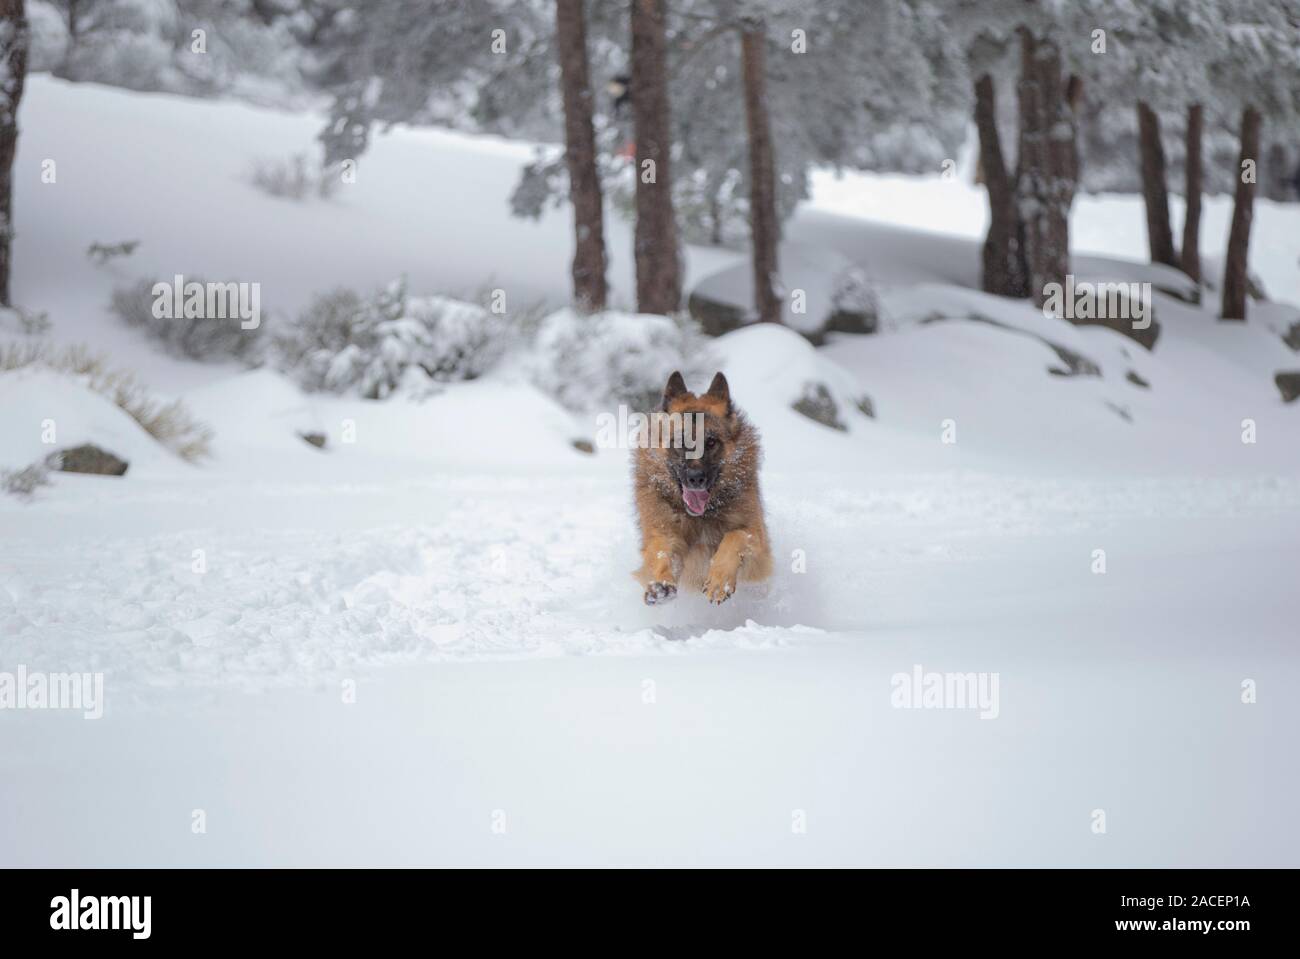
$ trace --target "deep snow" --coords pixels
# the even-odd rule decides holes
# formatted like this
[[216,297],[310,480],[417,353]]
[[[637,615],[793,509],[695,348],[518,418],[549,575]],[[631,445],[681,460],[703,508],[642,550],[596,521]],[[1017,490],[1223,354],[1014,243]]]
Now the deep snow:
[[[193,467],[160,450],[114,407],[66,378],[30,371],[0,375],[0,468],[25,465],[41,454],[39,422],[54,416],[63,441],[116,441],[133,466],[123,480],[61,475],[30,504],[0,496],[0,669],[104,671],[107,715],[93,722],[62,711],[0,710],[0,864],[806,863],[810,864],[1295,865],[1300,857],[1291,799],[1299,785],[1295,571],[1300,565],[1300,404],[1281,404],[1270,371],[1300,364],[1276,333],[1298,310],[1263,306],[1240,328],[1159,295],[1162,337],[1153,354],[1108,330],[1076,327],[971,290],[978,261],[976,191],[956,181],[827,175],[788,229],[793,243],[833,250],[880,281],[890,327],[878,337],[840,336],[818,351],[785,329],[746,329],[713,342],[710,355],[765,438],[764,491],[778,564],[773,583],[714,610],[697,596],[647,610],[629,573],[636,563],[626,451],[576,452],[595,425],[535,389],[520,362],[421,402],[304,395],[281,374],[169,359],[105,311],[113,284],[181,271],[261,280],[264,303],[289,311],[335,283],[373,287],[405,271],[416,294],[504,285],[516,299],[562,303],[567,279],[567,209],[532,224],[509,219],[504,199],[529,146],[422,130],[379,136],[354,192],[304,206],[266,198],[243,181],[252,157],[306,149],[318,119],[59,83],[37,76],[25,101],[18,168],[17,300],[50,313],[55,340],[89,343],[188,406],[217,432],[211,461]],[[1112,258],[1078,257],[1079,274],[1151,276],[1114,255],[1141,256],[1142,220],[1135,198],[1080,198],[1074,235]],[[915,668],[997,674],[999,713],[892,708],[891,677]],[[1300,299],[1294,247],[1300,211],[1265,203],[1257,214],[1253,264],[1272,294]],[[847,431],[829,430],[789,409],[807,381],[827,384]],[[106,269],[88,263],[86,245],[140,237],[137,256]],[[628,297],[630,231],[611,221],[614,291]],[[1052,343],[1089,357],[1101,375],[1059,378]],[[735,252],[690,250],[691,278],[736,262]],[[1205,247],[1222,249],[1215,218],[1223,200],[1209,201]],[[40,158],[58,158],[59,183],[40,184]],[[305,430],[328,435],[326,452],[301,442]],[[1092,832],[1093,810],[1106,810],[1107,833]],[[193,810],[206,811],[207,833],[192,832]],[[1257,683],[1258,702],[1242,703],[1244,680]],[[1257,442],[1242,443],[1242,420],[1254,420]],[[867,394],[874,420],[853,406]]]

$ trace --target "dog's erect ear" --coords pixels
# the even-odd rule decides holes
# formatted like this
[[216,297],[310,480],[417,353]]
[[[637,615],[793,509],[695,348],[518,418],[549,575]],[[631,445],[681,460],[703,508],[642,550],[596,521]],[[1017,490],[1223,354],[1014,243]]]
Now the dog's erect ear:
[[731,413],[731,402],[728,382],[722,372],[717,372],[711,383],[706,395],[716,397],[721,399],[725,402],[728,415]]
[[673,399],[680,395],[688,392],[684,379],[679,371],[674,371],[668,379],[663,395],[662,406],[666,412]]

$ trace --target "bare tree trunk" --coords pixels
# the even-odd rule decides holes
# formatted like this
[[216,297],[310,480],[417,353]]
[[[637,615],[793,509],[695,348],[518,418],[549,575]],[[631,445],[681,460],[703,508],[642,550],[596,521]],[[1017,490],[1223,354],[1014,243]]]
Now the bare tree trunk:
[[979,144],[979,167],[987,190],[990,208],[990,223],[982,251],[983,289],[992,294],[1021,298],[1029,296],[1023,245],[1023,228],[1016,205],[1015,187],[1006,168],[996,121],[996,96],[994,80],[986,73],[975,83],[975,115]]
[[1225,261],[1221,318],[1225,320],[1244,320],[1246,316],[1246,301],[1248,293],[1248,248],[1256,189],[1257,170],[1253,169],[1247,174],[1243,169],[1248,160],[1257,166],[1260,141],[1261,115],[1252,105],[1243,110],[1241,125],[1241,141],[1234,206]]
[[604,310],[606,301],[606,257],[603,230],[602,194],[596,158],[583,0],[556,0],[556,36],[559,56],[564,114],[566,158],[575,223],[575,252],[572,268],[573,296],[576,307],[586,311]]
[[665,315],[680,308],[681,284],[677,232],[672,195],[670,102],[668,98],[664,0],[631,0],[631,56],[630,87],[636,146],[636,220],[634,244],[638,311]]
[[1265,162],[1261,164],[1262,179],[1259,185],[1263,196],[1278,203],[1287,200],[1290,186],[1287,180],[1287,167],[1286,148],[1280,143],[1275,142],[1270,146]]
[[1186,212],[1183,227],[1181,259],[1181,268],[1188,276],[1199,284],[1201,277],[1199,250],[1199,229],[1202,201],[1202,154],[1203,108],[1201,104],[1191,104],[1188,109],[1186,134],[1185,187]]
[[0,0],[0,74],[7,82],[0,84],[0,306],[11,306],[10,285],[13,230],[13,169],[18,137],[17,115],[24,87],[28,56],[29,32],[24,0]]
[[1179,262],[1174,246],[1170,222],[1165,155],[1161,141],[1159,117],[1145,101],[1138,101],[1136,108],[1138,121],[1140,168],[1146,215],[1150,259],[1152,263],[1160,263],[1177,267]]
[[775,165],[767,104],[767,85],[765,56],[766,26],[762,20],[745,20],[741,30],[742,69],[750,161],[750,212],[754,282],[754,306],[760,321],[780,322],[781,314],[777,257],[779,226],[776,210]]
[[1074,192],[1078,166],[1075,124],[1065,94],[1059,48],[1054,41],[1036,38],[1026,29],[1021,29],[1022,72],[1019,87],[1020,118],[1018,200],[1024,231],[1029,294],[1040,308],[1048,296],[1048,284],[1065,284],[1069,267],[1069,214]]

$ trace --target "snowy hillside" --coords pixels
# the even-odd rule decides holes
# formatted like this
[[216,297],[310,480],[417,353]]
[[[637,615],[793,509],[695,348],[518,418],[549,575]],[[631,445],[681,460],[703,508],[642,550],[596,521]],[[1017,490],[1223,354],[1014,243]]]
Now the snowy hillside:
[[[500,863],[1294,865],[1297,707],[1300,540],[1300,402],[1284,403],[1273,376],[1300,364],[1283,337],[1300,319],[1300,206],[1258,201],[1250,263],[1271,298],[1238,325],[1158,290],[1172,279],[1143,263],[1143,213],[1137,197],[1079,197],[1073,221],[1079,277],[1153,282],[1159,336],[1152,350],[1106,327],[1075,325],[977,289],[984,196],[967,179],[824,174],[785,231],[794,271],[784,279],[819,304],[845,263],[862,271],[879,296],[879,334],[832,333],[820,348],[783,326],[744,327],[689,351],[694,390],[718,369],[763,437],[763,491],[778,569],[772,582],[715,609],[696,595],[648,608],[630,574],[637,563],[627,449],[594,449],[597,414],[549,391],[521,326],[485,375],[377,399],[303,390],[288,371],[171,356],[108,309],[115,288],[180,274],[260,282],[268,336],[333,287],[371,291],[403,275],[414,297],[503,291],[512,311],[543,317],[568,303],[569,208],[513,219],[506,200],[532,145],[400,126],[376,138],[355,183],[302,203],[268,196],[248,181],[256,162],[311,149],[321,117],[32,78],[22,103],[14,302],[48,315],[52,345],[85,344],[212,430],[209,457],[182,460],[81,377],[35,366],[0,372],[0,469],[20,470],[45,456],[44,421],[56,422],[61,446],[95,442],[131,463],[124,477],[56,473],[30,498],[0,495],[0,669],[103,671],[104,719],[30,710],[0,716],[0,820],[25,826],[0,832],[0,864],[461,864]],[[998,675],[999,715],[894,708],[890,678],[917,668]],[[607,211],[613,307],[632,310],[631,225]],[[686,288],[748,263],[739,251],[689,247]],[[1211,281],[1227,237],[1228,198],[1208,197],[1202,226]],[[134,254],[95,264],[88,246],[138,239]],[[662,383],[672,356],[648,352],[645,376]],[[1112,824],[1103,837],[1088,828],[1098,807]],[[207,834],[190,831],[193,809],[207,811]],[[1241,702],[1242,681],[1258,682],[1258,703]],[[41,182],[44,160],[57,162],[57,182]],[[37,338],[5,327],[0,343]]]

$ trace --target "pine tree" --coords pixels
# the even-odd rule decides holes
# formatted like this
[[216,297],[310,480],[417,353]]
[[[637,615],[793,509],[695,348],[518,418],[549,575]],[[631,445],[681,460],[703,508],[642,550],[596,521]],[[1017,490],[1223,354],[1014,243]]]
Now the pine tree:
[[679,216],[687,233],[699,242],[739,243],[748,238],[753,260],[755,314],[769,320],[783,315],[784,284],[780,271],[781,223],[808,194],[810,169],[826,166],[922,173],[933,171],[958,152],[969,113],[969,95],[962,86],[961,55],[927,0],[888,0],[866,5],[857,0],[820,0],[815,4],[777,0],[678,0],[671,5],[679,25],[673,36],[673,98],[692,109],[675,111],[676,139],[682,155],[675,167]]
[[1149,253],[1151,262],[1178,266],[1178,258],[1174,246],[1170,222],[1165,153],[1162,145],[1159,116],[1145,100],[1138,100],[1136,106],[1139,134],[1140,169],[1142,182],[1142,191],[1146,213]]
[[1245,320],[1249,285],[1248,266],[1248,251],[1256,189],[1256,175],[1249,173],[1249,165],[1256,164],[1259,154],[1261,116],[1255,106],[1247,105],[1242,112],[1240,127],[1240,154],[1238,166],[1241,171],[1237,183],[1227,249],[1225,256],[1221,318],[1225,320]]
[[667,314],[679,309],[681,301],[680,258],[672,188],[672,130],[669,99],[664,0],[631,0],[631,53],[630,92],[636,143],[636,199],[635,250],[637,303],[639,312]]
[[766,322],[781,322],[782,304],[777,257],[780,227],[776,211],[775,166],[767,100],[766,27],[763,19],[755,17],[745,20],[741,33],[742,72],[744,80],[746,124],[748,136],[750,176],[750,210],[754,305],[759,320]]
[[1199,232],[1203,187],[1202,166],[1203,104],[1196,102],[1188,105],[1185,138],[1185,212],[1180,259],[1180,267],[1190,278],[1199,284],[1201,280],[1201,267],[1199,247]]
[[565,158],[569,176],[569,192],[574,212],[575,250],[572,268],[573,296],[576,305],[587,312],[604,310],[607,295],[602,192],[597,165],[591,86],[589,75],[584,0],[556,0],[556,43],[560,66],[565,122]]
[[1069,216],[1076,184],[1078,164],[1074,121],[1067,96],[1059,43],[1051,37],[1037,33],[1033,26],[1020,27],[1021,71],[1018,93],[1020,119],[1017,184],[1018,203],[1023,221],[1029,292],[1037,307],[1044,305],[1050,284],[1064,285],[1070,269],[1069,236]]
[[1224,8],[1223,44],[1211,64],[1211,77],[1220,110],[1226,113],[1234,105],[1239,108],[1239,154],[1234,175],[1236,180],[1233,213],[1225,258],[1220,318],[1224,320],[1246,320],[1249,289],[1248,254],[1265,112],[1271,124],[1294,124],[1300,115],[1300,59],[1297,55],[1297,32],[1300,27],[1300,4],[1293,0],[1238,0]]
[[547,197],[564,191],[574,207],[573,301],[581,310],[603,310],[607,298],[602,189],[587,38],[588,6],[581,0],[444,0],[431,9],[426,0],[346,0],[346,16],[335,16],[314,40],[313,49],[336,96],[328,125],[320,135],[328,162],[359,159],[374,124],[391,122],[438,123],[509,136],[566,141],[563,156],[529,165],[510,203],[517,213],[537,216]]
[[[990,198],[990,223],[983,254],[983,288],[1001,295],[1032,297],[1038,306],[1046,300],[1048,284],[1063,283],[1070,268],[1069,217],[1079,175],[1077,114],[1084,82],[1077,61],[1063,55],[1062,37],[1087,35],[1068,11],[1053,4],[1010,0],[951,0],[947,11],[950,33],[966,51],[969,81],[974,85],[981,172]],[[1007,169],[997,120],[996,79],[1009,80],[1014,76],[1016,93],[1016,162],[1014,175]]]
[[975,112],[980,164],[990,206],[990,223],[982,249],[982,288],[988,293],[1022,299],[1030,294],[1024,250],[1024,226],[1019,214],[1014,181],[1006,166],[996,116],[996,90],[994,78],[988,73],[983,73],[975,83]]
[[[1202,184],[1200,170],[1202,101],[1208,92],[1207,62],[1222,32],[1220,0],[1155,0],[1135,5],[1123,0],[1096,0],[1099,22],[1107,23],[1109,46],[1105,54],[1098,57],[1090,77],[1105,102],[1135,100],[1138,168],[1146,218],[1150,261],[1180,267],[1199,282],[1199,222]],[[1175,247],[1169,212],[1168,166],[1162,133],[1163,117],[1177,118],[1186,114],[1184,153],[1186,214],[1183,233],[1183,255]]]
[[10,282],[13,230],[13,169],[18,137],[17,115],[25,84],[29,39],[24,0],[0,0],[0,306],[10,306]]

